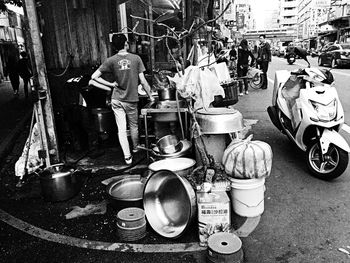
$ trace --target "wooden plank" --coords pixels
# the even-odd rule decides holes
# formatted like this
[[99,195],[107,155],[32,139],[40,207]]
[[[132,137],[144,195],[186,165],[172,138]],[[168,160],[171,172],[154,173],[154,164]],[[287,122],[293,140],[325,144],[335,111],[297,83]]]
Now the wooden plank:
[[43,115],[44,119],[42,125],[46,126],[46,130],[48,137],[48,146],[47,150],[50,154],[49,156],[49,160],[45,165],[51,165],[51,163],[59,163],[59,155],[56,132],[54,124],[54,117],[52,108],[52,104],[50,90],[48,85],[46,67],[45,63],[43,50],[38,23],[38,19],[36,9],[36,5],[35,0],[24,0],[24,10],[26,17],[30,17],[29,22],[29,26],[30,30],[32,54],[35,54],[34,58],[36,67],[37,76],[39,87],[36,88],[43,93],[40,94],[45,94],[45,98],[42,100],[43,106]]
[[40,12],[45,22],[45,24],[43,28],[43,39],[44,43],[46,43],[43,48],[44,48],[45,60],[48,68],[58,68],[57,51],[56,38],[55,29],[56,26],[52,18],[53,14],[52,2],[50,1],[45,1],[40,8]]

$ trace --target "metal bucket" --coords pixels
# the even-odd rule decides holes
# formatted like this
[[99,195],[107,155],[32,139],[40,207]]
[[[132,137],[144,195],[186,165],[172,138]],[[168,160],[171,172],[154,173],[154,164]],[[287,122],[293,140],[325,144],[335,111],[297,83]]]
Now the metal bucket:
[[91,111],[93,117],[93,121],[95,129],[99,132],[102,133],[116,131],[116,126],[115,121],[114,114],[112,110],[108,108],[93,108]]

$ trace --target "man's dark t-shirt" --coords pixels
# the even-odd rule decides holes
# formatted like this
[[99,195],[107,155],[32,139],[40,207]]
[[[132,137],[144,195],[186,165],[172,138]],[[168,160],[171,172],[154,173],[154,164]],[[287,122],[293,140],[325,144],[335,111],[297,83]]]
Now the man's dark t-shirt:
[[115,54],[114,56],[110,57],[100,66],[99,71],[103,73],[111,73],[118,84],[118,88],[114,88],[112,95],[112,99],[114,99],[126,102],[139,102],[138,94],[139,74],[145,71],[144,65],[140,57],[137,55],[129,53],[124,54]]

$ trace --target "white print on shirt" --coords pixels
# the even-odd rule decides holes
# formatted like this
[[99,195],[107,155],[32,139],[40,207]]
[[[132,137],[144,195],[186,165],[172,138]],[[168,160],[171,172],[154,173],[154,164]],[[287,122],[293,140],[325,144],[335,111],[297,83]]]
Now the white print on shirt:
[[118,62],[118,63],[120,67],[119,71],[120,70],[126,70],[130,69],[130,63],[131,63],[130,61],[126,59],[123,59]]

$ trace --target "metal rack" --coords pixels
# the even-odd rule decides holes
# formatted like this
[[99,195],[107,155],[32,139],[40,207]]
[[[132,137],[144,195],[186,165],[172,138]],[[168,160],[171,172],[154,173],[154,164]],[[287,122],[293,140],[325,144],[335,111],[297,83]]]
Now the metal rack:
[[[149,140],[148,121],[149,116],[152,116],[152,114],[171,113],[176,113],[179,111],[180,113],[184,113],[185,121],[184,126],[184,130],[187,138],[189,132],[188,127],[188,108],[178,108],[180,109],[174,108],[168,108],[162,109],[148,108],[146,107],[141,109],[141,116],[143,119],[144,126],[145,132],[145,147],[149,149]],[[147,156],[147,160],[149,160],[149,153],[148,151],[146,152]]]

